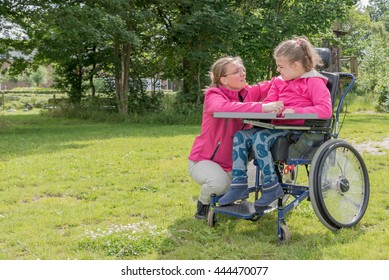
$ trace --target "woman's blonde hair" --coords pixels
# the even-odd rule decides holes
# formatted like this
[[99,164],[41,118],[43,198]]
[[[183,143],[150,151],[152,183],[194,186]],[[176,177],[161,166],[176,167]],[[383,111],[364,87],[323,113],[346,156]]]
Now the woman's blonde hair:
[[301,63],[305,71],[308,72],[314,69],[318,66],[322,66],[322,62],[320,57],[306,37],[294,37],[293,39],[284,41],[279,44],[275,49],[273,54],[274,58],[279,57],[284,57],[289,60],[289,62],[293,63],[297,61]]
[[242,66],[243,70],[244,69],[243,62],[241,58],[237,56],[237,57],[228,56],[219,59],[212,65],[211,70],[209,73],[209,76],[211,80],[210,86],[208,87],[218,87],[221,83],[220,81],[222,77],[223,77],[227,74],[226,71],[226,65],[230,64],[231,63],[237,63]]

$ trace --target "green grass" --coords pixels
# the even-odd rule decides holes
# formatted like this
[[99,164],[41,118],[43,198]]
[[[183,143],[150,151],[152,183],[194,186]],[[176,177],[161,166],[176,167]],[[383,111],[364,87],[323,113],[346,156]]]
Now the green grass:
[[[200,131],[199,125],[174,125],[152,124],[93,122],[40,116],[33,111],[0,115],[0,259],[155,259],[321,259],[389,259],[389,240],[388,225],[389,215],[388,189],[386,185],[388,165],[388,149],[383,148],[384,155],[362,154],[369,171],[371,186],[371,198],[367,212],[359,224],[352,228],[331,232],[320,223],[308,201],[304,202],[286,216],[292,239],[288,245],[277,244],[276,212],[269,213],[256,223],[219,215],[216,227],[211,228],[205,222],[193,219],[199,188],[187,173],[187,157],[194,138]],[[389,136],[389,114],[348,114],[340,134],[341,138],[353,143],[379,140]],[[304,169],[299,176],[305,176]]]

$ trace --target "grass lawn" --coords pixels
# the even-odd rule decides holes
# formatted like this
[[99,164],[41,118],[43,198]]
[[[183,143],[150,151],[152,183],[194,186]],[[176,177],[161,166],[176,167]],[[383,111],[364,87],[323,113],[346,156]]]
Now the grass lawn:
[[[193,219],[199,188],[187,174],[187,157],[194,138],[200,131],[199,125],[144,125],[129,123],[97,123],[77,120],[48,118],[40,115],[34,111],[0,115],[0,259],[7,260],[38,259],[48,260],[85,259],[99,260],[118,259],[186,260],[201,259],[266,259],[273,260],[296,259],[305,260],[340,259],[389,259],[389,210],[388,189],[386,185],[389,148],[378,146],[382,140],[389,137],[389,114],[348,114],[339,137],[354,144],[375,143],[380,153],[372,154],[367,151],[361,151],[369,172],[371,187],[371,196],[368,210],[359,224],[352,228],[331,232],[321,224],[307,200],[287,215],[287,223],[292,236],[291,242],[285,246],[277,243],[276,212],[269,213],[257,222],[246,221],[219,215],[216,227],[211,228],[205,222]],[[306,177],[304,169],[299,176]]]

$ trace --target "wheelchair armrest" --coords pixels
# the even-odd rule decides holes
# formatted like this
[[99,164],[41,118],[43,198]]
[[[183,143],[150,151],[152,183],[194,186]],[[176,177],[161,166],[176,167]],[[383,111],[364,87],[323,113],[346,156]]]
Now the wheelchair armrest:
[[314,126],[316,125],[310,126],[305,125],[303,126],[281,125],[275,125],[254,120],[244,120],[244,123],[259,127],[270,129],[285,129],[290,130],[317,131],[321,131],[325,133],[331,132],[332,128],[327,126]]
[[323,127],[327,125],[330,120],[331,119],[315,119],[313,120],[305,120],[304,125],[305,126],[312,126]]
[[307,120],[305,121],[304,126],[306,126],[310,128],[309,131],[322,131],[326,133],[331,132],[332,130],[331,123],[331,119],[317,119],[315,120]]

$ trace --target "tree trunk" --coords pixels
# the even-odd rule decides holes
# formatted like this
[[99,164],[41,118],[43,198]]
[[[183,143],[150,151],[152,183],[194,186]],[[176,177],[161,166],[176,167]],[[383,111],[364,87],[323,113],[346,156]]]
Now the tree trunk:
[[92,50],[91,48],[92,53],[91,58],[92,56],[92,68],[89,75],[89,82],[91,90],[91,95],[93,99],[96,95],[96,88],[94,82],[94,77],[96,73],[96,46],[93,46]]
[[92,75],[94,74],[90,75],[89,81],[91,89],[91,96],[94,98],[96,94],[96,88],[94,84],[94,75]]
[[199,64],[197,75],[197,97],[196,104],[199,105],[202,103],[202,97],[201,80],[201,73],[202,75],[201,71],[200,66]]
[[71,103],[75,104],[79,104],[81,103],[82,91],[82,81],[83,75],[82,66],[78,65],[76,71],[77,69],[77,72],[75,76],[76,78],[74,82],[73,84],[72,82],[71,88],[70,99]]
[[190,68],[190,64],[188,60],[184,56],[183,60],[182,65],[183,63],[183,74],[184,72],[183,81],[183,89],[182,93],[184,97],[185,96],[189,97],[189,98],[185,98],[189,100],[194,98],[190,98],[191,91],[190,93],[191,85],[191,81],[189,77],[190,73],[191,73]]
[[115,44],[115,89],[118,108],[119,113],[124,114],[124,115],[128,113],[128,89],[129,75],[130,53],[130,48],[129,44],[121,44],[117,42]]

